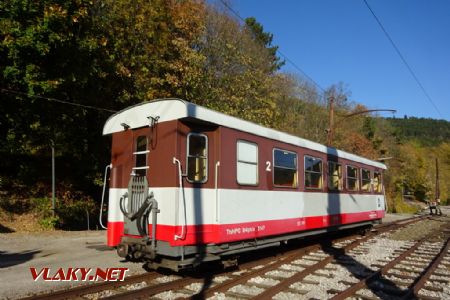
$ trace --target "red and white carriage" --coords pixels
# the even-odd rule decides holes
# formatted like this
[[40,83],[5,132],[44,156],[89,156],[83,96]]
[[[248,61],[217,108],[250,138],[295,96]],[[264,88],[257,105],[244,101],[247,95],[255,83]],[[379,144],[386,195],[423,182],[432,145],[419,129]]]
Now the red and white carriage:
[[120,256],[148,261],[151,267],[163,266],[175,269],[196,265],[201,261],[217,260],[236,253],[277,245],[284,241],[331,230],[359,226],[368,226],[381,220],[385,213],[385,200],[381,172],[386,168],[384,164],[377,162],[201,107],[179,99],[163,99],[133,106],[117,113],[108,119],[103,130],[104,135],[112,134],[111,181],[110,179],[107,234],[109,246],[116,246]]

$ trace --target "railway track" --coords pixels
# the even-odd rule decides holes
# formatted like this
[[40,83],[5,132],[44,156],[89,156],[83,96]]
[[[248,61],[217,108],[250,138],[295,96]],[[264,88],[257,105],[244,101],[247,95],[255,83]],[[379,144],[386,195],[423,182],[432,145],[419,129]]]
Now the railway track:
[[[318,242],[302,248],[289,250],[281,254],[247,262],[240,265],[240,270],[226,271],[213,270],[199,274],[191,273],[186,276],[165,276],[155,272],[127,277],[124,282],[107,282],[79,287],[50,294],[32,297],[27,299],[41,299],[49,297],[53,299],[95,299],[99,298],[112,299],[135,299],[142,298],[177,299],[181,298],[202,299],[213,297],[219,299],[263,299],[322,298],[343,299],[351,297],[358,299],[397,298],[408,299],[416,297],[429,300],[440,299],[449,292],[445,286],[450,286],[450,265],[449,240],[450,232],[446,232],[446,240],[442,242],[431,242],[428,237],[415,242],[407,241],[389,241],[388,236],[397,230],[429,218],[422,217],[409,219],[380,226],[364,236],[356,235]],[[442,226],[450,226],[447,222]]]

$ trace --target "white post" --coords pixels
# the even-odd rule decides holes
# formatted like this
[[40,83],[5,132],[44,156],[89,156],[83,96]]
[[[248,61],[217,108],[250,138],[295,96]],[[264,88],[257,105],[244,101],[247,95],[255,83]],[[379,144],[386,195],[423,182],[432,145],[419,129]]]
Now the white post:
[[55,215],[55,152],[54,143],[55,142],[51,141],[52,155],[52,212],[53,218]]

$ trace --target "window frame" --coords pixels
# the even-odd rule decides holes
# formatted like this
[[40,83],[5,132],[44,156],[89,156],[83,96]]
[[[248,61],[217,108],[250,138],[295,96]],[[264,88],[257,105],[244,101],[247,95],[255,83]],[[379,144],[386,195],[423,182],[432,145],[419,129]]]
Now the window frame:
[[[144,135],[138,135],[134,140],[134,151],[132,152],[133,156],[134,163],[134,167],[132,167],[132,171],[131,175],[136,176],[147,176],[147,170],[149,169],[148,160],[148,153],[150,153],[150,150],[148,149],[149,143],[149,139],[147,135],[143,134]],[[140,137],[144,137],[146,142],[146,150],[138,151],[138,141]],[[137,162],[137,159],[138,155],[144,155],[145,153],[145,165],[143,166],[136,166]],[[142,170],[146,171],[144,175],[141,174],[137,174],[136,171],[140,171]]]
[[[358,172],[359,168],[357,166],[346,164],[346,189],[347,191],[356,192],[360,191],[360,189],[359,170]],[[349,177],[348,174],[348,167],[355,168],[356,170],[356,176],[357,174],[356,181],[357,181],[355,185],[356,187],[356,189],[349,189],[348,183],[348,179],[350,178],[355,179],[355,177]]]
[[378,194],[382,194],[384,189],[383,182],[382,172],[380,171],[374,171],[373,174],[373,180],[375,180],[375,174],[377,174],[379,175],[379,179],[378,186],[380,187],[379,190],[377,188],[376,190],[373,184],[373,192]]
[[[242,139],[238,139],[236,142],[236,181],[238,185],[247,186],[259,186],[259,147],[258,143]],[[244,183],[240,183],[238,177],[238,164],[240,163],[254,165],[256,166],[256,183],[254,184]],[[240,161],[239,158],[239,143],[245,143],[256,146],[256,163],[245,161]]]
[[[360,168],[360,175],[361,179],[360,181],[361,189],[359,189],[363,192],[371,193],[372,191],[372,171],[368,169],[362,168]],[[363,189],[364,182],[363,177],[363,171],[365,171],[369,172],[369,179],[368,184],[369,182],[369,186],[368,190]],[[367,180],[366,181],[367,183]]]
[[[272,149],[272,165],[273,169],[272,174],[272,183],[273,187],[284,188],[293,189],[297,189],[299,186],[298,175],[299,171],[298,162],[298,156],[297,152],[293,151],[286,150],[278,148],[277,149],[276,147]],[[275,163],[275,151],[280,151],[295,154],[296,157],[295,162],[296,167],[295,172],[296,170],[295,182],[295,186],[287,186],[279,185],[275,184],[275,168],[280,168],[290,170],[294,170],[294,169],[276,166]]]
[[[331,160],[327,161],[327,184],[327,189],[330,191],[343,191],[344,189],[344,179],[343,168],[343,164],[335,161],[329,161]],[[330,164],[332,164],[337,165],[341,167],[341,175],[339,179],[339,184],[337,189],[333,188],[330,188],[330,178],[334,176],[330,176]]]
[[[321,158],[310,155],[304,155],[304,163],[303,167],[304,171],[304,186],[306,191],[306,189],[311,190],[322,190],[324,189],[323,163],[323,159]],[[321,173],[321,179],[320,181],[321,187],[310,187],[306,186],[306,172],[317,174],[319,174],[319,172],[311,171],[307,171],[306,168],[306,158],[308,157],[320,160],[321,164],[321,170],[320,175]]]
[[[186,180],[190,183],[198,183],[203,184],[207,182],[208,180],[208,169],[209,165],[208,160],[209,148],[208,137],[207,135],[202,133],[191,132],[187,135],[186,150]],[[206,156],[204,157],[206,162],[205,165],[205,176],[204,180],[200,181],[191,180],[189,177],[189,157],[193,157],[195,158],[198,156],[194,156],[189,154],[190,144],[190,137],[193,136],[200,136],[205,138],[205,144],[206,152],[205,150]]]

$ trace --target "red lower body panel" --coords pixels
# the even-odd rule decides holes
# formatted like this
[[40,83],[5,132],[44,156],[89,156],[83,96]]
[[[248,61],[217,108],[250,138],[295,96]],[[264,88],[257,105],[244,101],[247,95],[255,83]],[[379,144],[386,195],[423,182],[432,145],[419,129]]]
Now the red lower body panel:
[[124,231],[124,222],[108,222],[107,227],[107,245],[111,247],[116,246],[120,243],[121,236],[123,235]]
[[[162,225],[157,225],[156,232],[156,239],[169,242],[171,246],[203,244],[213,243],[217,244],[242,240],[252,239],[301,231],[323,228],[333,226],[380,219],[384,217],[385,211],[369,211],[371,212],[350,213],[346,214],[317,216],[279,220],[275,220],[228,224],[216,224],[190,225],[186,226],[185,235],[184,239],[175,240],[173,236],[182,234],[182,226]],[[121,238],[124,234],[124,222],[108,222],[108,246],[115,246],[119,244]],[[149,225],[149,232],[151,232],[152,225]]]

